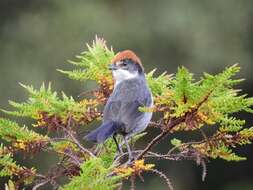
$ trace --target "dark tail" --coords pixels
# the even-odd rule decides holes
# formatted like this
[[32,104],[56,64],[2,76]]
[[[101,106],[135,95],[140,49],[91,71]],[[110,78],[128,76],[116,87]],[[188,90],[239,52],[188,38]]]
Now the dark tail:
[[103,124],[99,127],[96,129],[92,131],[87,135],[84,138],[84,139],[98,143],[102,143],[103,142],[108,138],[114,134],[115,132],[119,131],[119,129],[123,126],[120,123],[111,121]]

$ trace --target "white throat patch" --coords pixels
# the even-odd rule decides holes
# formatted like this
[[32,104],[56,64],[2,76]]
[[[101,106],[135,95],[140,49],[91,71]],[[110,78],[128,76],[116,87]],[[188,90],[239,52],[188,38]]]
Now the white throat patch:
[[130,73],[129,71],[122,69],[118,69],[113,71],[113,76],[115,80],[116,84],[116,85],[123,81],[124,80],[126,80],[134,78],[138,76],[138,72],[137,71],[133,73]]

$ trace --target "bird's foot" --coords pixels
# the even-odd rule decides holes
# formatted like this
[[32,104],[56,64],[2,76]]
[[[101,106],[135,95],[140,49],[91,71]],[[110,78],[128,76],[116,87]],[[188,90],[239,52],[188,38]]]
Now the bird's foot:
[[131,155],[133,156],[129,156],[128,161],[127,160],[126,165],[132,165],[137,159],[137,155]]

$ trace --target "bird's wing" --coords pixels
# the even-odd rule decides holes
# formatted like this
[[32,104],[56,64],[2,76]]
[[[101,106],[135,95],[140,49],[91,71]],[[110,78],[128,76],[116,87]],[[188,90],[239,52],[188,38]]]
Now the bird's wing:
[[124,123],[129,123],[133,122],[133,120],[139,117],[145,113],[139,111],[139,107],[143,106],[144,105],[137,100],[134,101],[130,102],[126,102],[116,101],[110,102],[106,105],[103,118],[104,122],[112,120]]
[[103,118],[104,122],[111,120],[118,121],[126,124],[129,125],[144,114],[144,113],[139,111],[139,107],[146,106],[150,106],[151,102],[152,102],[151,98],[151,94],[149,90],[146,86],[142,86],[141,82],[137,81],[129,81],[129,82],[122,85],[117,89],[115,90],[109,99],[104,109],[104,114]]

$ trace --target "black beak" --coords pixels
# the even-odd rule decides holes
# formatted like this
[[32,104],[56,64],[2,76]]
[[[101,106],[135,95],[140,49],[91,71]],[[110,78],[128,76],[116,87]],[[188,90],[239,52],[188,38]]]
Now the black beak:
[[111,70],[117,70],[118,69],[116,65],[115,64],[111,64],[107,67]]

